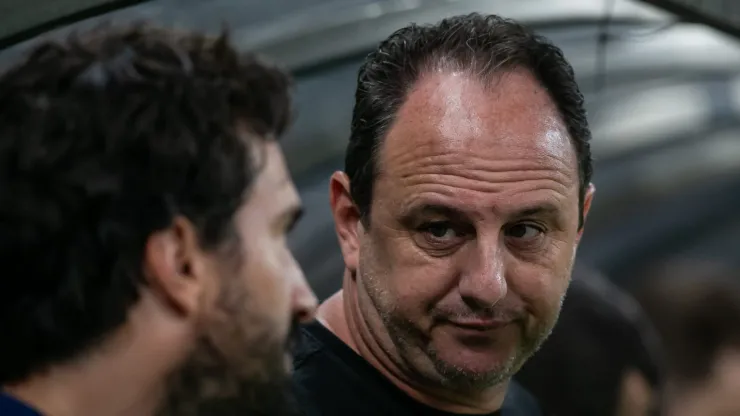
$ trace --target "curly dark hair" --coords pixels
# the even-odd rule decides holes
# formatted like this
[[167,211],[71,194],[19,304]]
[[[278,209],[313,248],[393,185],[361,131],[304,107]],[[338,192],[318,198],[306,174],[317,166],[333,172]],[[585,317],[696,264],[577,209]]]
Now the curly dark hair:
[[494,15],[481,15],[476,13],[447,18],[435,25],[422,25],[412,24],[397,31],[379,45],[375,51],[368,55],[359,72],[356,91],[350,138],[345,160],[345,171],[351,181],[351,193],[363,219],[368,222],[377,161],[375,160],[382,141],[407,95],[421,76],[432,69],[457,70],[486,79],[507,70],[522,68],[531,72],[547,90],[559,111],[575,146],[579,167],[581,205],[592,174],[592,163],[590,145],[591,134],[584,107],[584,99],[576,83],[573,70],[558,47],[517,22]]
[[287,73],[259,61],[254,55],[236,52],[225,33],[215,38],[195,33],[179,33],[139,23],[133,26],[100,28],[59,41],[43,41],[27,57],[0,76],[0,268],[4,271],[0,281],[0,384],[16,382],[56,364],[78,357],[126,321],[127,311],[137,302],[143,281],[141,266],[144,245],[150,235],[169,226],[175,216],[184,216],[194,223],[204,249],[219,250],[236,235],[231,219],[245,200],[258,171],[255,154],[256,143],[280,136],[290,122],[290,80]]

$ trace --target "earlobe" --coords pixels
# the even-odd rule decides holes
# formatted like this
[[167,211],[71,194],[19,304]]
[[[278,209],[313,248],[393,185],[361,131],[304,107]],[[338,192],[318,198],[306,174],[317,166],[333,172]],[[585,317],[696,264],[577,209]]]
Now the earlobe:
[[357,270],[359,253],[359,243],[358,232],[360,216],[357,208],[352,199],[350,191],[350,181],[348,177],[344,172],[338,171],[333,174],[330,180],[330,187],[329,191],[330,199],[330,204],[335,225],[335,228],[346,267],[353,273]]
[[199,275],[196,257],[199,250],[196,234],[192,224],[185,218],[176,218],[168,229],[150,235],[145,246],[143,261],[144,274],[148,285],[163,302],[168,305],[173,312],[179,315],[188,316],[195,313],[201,300],[205,283]]

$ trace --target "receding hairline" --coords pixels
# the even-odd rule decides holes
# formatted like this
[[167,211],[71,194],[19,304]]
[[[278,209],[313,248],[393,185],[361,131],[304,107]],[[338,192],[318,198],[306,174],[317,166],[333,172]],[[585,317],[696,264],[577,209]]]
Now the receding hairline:
[[[467,70],[454,71],[440,67],[435,69],[422,71],[403,94],[394,111],[386,120],[387,124],[384,128],[374,147],[372,158],[377,174],[381,173],[383,169],[381,156],[384,150],[389,135],[399,120],[399,116],[409,103],[412,96],[419,93],[421,88],[425,88],[427,84],[435,78],[439,78],[442,83],[445,78],[461,75],[467,81],[480,85],[486,94],[498,94],[496,88],[499,83],[504,82],[507,76],[518,74],[524,75],[537,88],[541,88],[546,94],[547,105],[552,111],[551,115],[546,116],[547,124],[555,124],[554,128],[565,136],[570,145],[576,166],[576,175],[580,178],[580,170],[576,145],[576,140],[572,135],[556,102],[544,84],[540,81],[532,70],[523,65],[516,65],[511,67],[502,68],[498,71],[482,76]],[[580,183],[580,179],[575,182]]]

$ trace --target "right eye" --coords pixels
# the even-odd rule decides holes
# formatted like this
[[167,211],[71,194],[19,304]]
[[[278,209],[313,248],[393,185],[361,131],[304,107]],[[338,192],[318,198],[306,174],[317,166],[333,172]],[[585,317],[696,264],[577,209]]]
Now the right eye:
[[430,238],[442,241],[457,237],[457,231],[453,228],[451,223],[444,221],[440,221],[438,222],[432,222],[426,223],[419,227],[419,231],[423,233],[429,238]]
[[415,240],[418,246],[434,256],[443,256],[449,254],[454,250],[461,246],[467,237],[467,233],[457,224],[447,221],[435,221],[425,223],[417,227]]

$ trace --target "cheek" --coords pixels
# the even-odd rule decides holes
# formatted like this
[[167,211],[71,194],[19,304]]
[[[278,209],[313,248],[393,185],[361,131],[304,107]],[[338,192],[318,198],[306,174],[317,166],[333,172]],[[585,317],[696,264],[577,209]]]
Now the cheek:
[[367,237],[365,242],[361,245],[361,274],[372,291],[383,297],[386,303],[393,303],[393,309],[402,311],[407,316],[423,314],[447,294],[454,285],[456,272],[454,258],[432,258],[423,255],[409,237],[397,235],[373,236],[374,240]]
[[246,306],[252,311],[260,316],[271,325],[281,328],[287,326],[282,323],[289,321],[287,317],[290,313],[290,288],[288,284],[289,270],[295,262],[286,260],[277,248],[271,249],[271,244],[264,243],[245,254],[246,263],[241,276],[250,295],[251,305]]
[[510,294],[522,300],[534,316],[540,319],[547,319],[558,311],[570,281],[572,267],[571,256],[568,252],[561,252],[558,258],[551,261],[540,263],[535,263],[512,260],[507,271],[507,283]]

